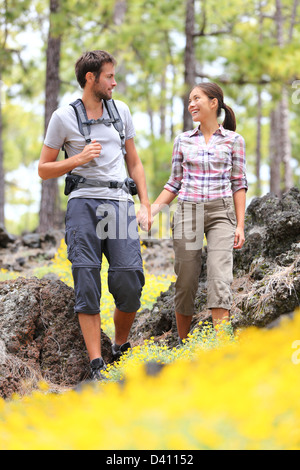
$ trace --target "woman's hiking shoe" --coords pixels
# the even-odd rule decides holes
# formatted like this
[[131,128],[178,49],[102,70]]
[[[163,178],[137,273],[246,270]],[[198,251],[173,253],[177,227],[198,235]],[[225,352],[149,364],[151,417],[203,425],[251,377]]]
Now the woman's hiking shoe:
[[120,346],[115,344],[112,345],[112,351],[113,359],[114,361],[118,361],[121,357],[127,350],[131,348],[131,345],[128,341]]
[[102,358],[98,358],[93,360],[90,363],[91,373],[91,377],[93,381],[100,381],[106,378],[100,373],[106,370],[106,366],[104,361]]

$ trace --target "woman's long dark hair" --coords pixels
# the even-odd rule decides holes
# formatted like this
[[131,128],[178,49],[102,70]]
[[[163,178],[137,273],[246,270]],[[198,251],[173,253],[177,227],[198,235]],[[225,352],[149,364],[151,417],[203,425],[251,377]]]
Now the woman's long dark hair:
[[222,124],[224,128],[232,131],[236,131],[236,119],[235,114],[231,107],[227,106],[224,102],[224,96],[223,91],[220,86],[215,83],[208,83],[204,82],[196,85],[193,89],[200,88],[207,96],[211,100],[216,98],[218,101],[218,106],[217,117],[220,117],[223,108],[225,112],[225,118]]

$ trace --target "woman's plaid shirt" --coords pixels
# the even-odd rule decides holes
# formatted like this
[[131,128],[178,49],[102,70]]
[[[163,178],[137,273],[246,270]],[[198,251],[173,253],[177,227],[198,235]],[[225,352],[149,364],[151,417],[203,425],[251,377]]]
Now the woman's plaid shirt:
[[207,144],[203,135],[199,127],[191,131],[185,132],[181,134],[175,139],[172,162],[172,169],[171,176],[164,188],[178,195],[178,200],[193,202],[207,202],[214,199],[230,197],[237,191],[241,189],[248,189],[246,174],[245,149],[245,142],[243,137],[237,133],[225,129],[221,125]]

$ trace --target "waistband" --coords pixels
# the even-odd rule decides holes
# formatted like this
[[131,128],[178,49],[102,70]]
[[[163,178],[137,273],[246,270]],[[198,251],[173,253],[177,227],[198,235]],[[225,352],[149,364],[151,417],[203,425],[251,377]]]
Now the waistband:
[[224,198],[220,198],[214,199],[210,201],[204,202],[199,202],[199,203],[181,200],[178,200],[178,204],[182,206],[186,205],[187,206],[192,206],[199,207],[202,205],[204,206],[204,210],[208,209],[217,208],[225,208],[232,207],[234,203],[233,197],[228,197]]

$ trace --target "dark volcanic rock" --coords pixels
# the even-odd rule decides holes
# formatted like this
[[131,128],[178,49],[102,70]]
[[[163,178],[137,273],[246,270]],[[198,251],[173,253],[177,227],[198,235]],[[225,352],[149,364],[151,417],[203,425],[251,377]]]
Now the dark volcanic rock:
[[292,245],[300,243],[300,190],[294,187],[293,189],[285,193],[281,199],[273,195],[268,194],[260,198],[254,198],[247,209],[245,221],[245,230],[246,242],[243,248],[235,252],[234,257],[234,268],[236,272],[242,271],[248,272],[254,259],[265,258],[271,261],[277,256],[292,249]]
[[3,225],[0,224],[0,247],[5,248],[7,248],[8,245],[15,242],[16,238],[12,235],[9,234],[3,226]]
[[[20,279],[0,283],[0,396],[7,398],[12,392],[21,392],[22,382],[28,380],[38,380],[42,378],[53,384],[61,386],[73,386],[88,378],[89,360],[80,328],[77,316],[74,312],[74,290],[59,281],[40,280],[36,278],[27,279],[19,278]],[[102,353],[106,362],[111,362],[111,341],[102,331]],[[16,363],[18,372],[16,376]]]

